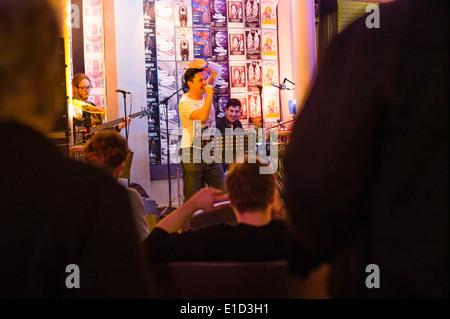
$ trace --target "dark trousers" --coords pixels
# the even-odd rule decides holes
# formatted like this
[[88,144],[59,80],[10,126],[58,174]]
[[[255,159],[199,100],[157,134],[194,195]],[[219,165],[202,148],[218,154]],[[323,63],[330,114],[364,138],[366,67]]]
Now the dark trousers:
[[225,188],[225,177],[223,169],[221,163],[212,163],[208,164],[202,161],[201,163],[193,163],[193,153],[191,148],[190,156],[187,158],[182,159],[183,183],[183,187],[184,201],[186,201],[191,197],[198,191],[207,185],[216,188],[224,190]]

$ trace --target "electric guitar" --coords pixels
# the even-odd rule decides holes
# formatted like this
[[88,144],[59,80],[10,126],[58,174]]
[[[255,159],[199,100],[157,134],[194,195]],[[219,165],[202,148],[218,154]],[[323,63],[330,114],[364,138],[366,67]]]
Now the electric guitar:
[[[125,121],[124,120],[123,117],[115,120],[104,123],[99,125],[95,125],[95,126],[90,124],[85,126],[78,126],[77,128],[77,132],[81,132],[85,138],[87,138],[99,131],[114,127]],[[152,111],[147,108],[143,108],[140,112],[134,113],[126,116],[132,119],[137,117],[141,118],[149,115],[154,112]]]

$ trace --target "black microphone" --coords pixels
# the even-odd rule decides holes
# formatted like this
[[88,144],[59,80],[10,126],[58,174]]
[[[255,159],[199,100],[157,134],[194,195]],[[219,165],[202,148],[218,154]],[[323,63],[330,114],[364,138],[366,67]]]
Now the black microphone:
[[286,78],[284,78],[283,84],[287,81],[294,85],[295,85],[295,83]]
[[285,90],[287,89],[287,87],[281,84],[277,84],[273,82],[270,82],[271,85],[280,89]]
[[115,92],[119,92],[125,94],[132,94],[130,92],[118,89],[116,89]]

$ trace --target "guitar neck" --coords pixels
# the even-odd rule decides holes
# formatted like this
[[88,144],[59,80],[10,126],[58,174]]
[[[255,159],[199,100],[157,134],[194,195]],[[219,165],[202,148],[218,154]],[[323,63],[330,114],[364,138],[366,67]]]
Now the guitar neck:
[[[105,129],[114,127],[118,125],[124,121],[123,118],[121,118],[108,122],[104,123],[100,125],[91,127],[90,131],[92,132],[90,133],[96,133],[94,132],[100,131]],[[126,116],[133,119],[134,118],[140,116],[145,113],[142,111]]]

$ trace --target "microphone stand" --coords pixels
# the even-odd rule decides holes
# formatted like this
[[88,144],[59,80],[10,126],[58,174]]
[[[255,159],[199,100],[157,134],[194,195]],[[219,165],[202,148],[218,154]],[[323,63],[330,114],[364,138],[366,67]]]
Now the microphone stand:
[[128,125],[127,116],[126,99],[126,93],[124,92],[119,92],[123,94],[124,104],[124,110],[125,126],[126,140],[128,144]]
[[277,124],[269,127],[266,129],[270,129],[281,126],[288,123],[292,122],[296,120],[294,116],[293,115],[293,119],[291,120],[290,120],[283,122]]
[[171,179],[170,158],[170,148],[169,150],[170,144],[169,132],[168,121],[168,101],[176,94],[183,90],[183,87],[168,97],[165,98],[160,104],[160,105],[164,104],[165,105],[166,115],[166,123],[167,145],[167,168],[168,174],[169,196],[169,202],[168,206],[163,210],[159,216],[159,218],[161,218],[165,216],[165,212],[169,209],[169,214],[172,210],[172,205],[171,184]]
[[[124,104],[124,111],[125,125],[124,129],[125,128],[126,141],[128,145],[128,125],[127,116],[126,99],[126,93],[124,92],[119,92],[123,94]],[[127,182],[129,188],[130,186],[130,178],[128,176]]]

